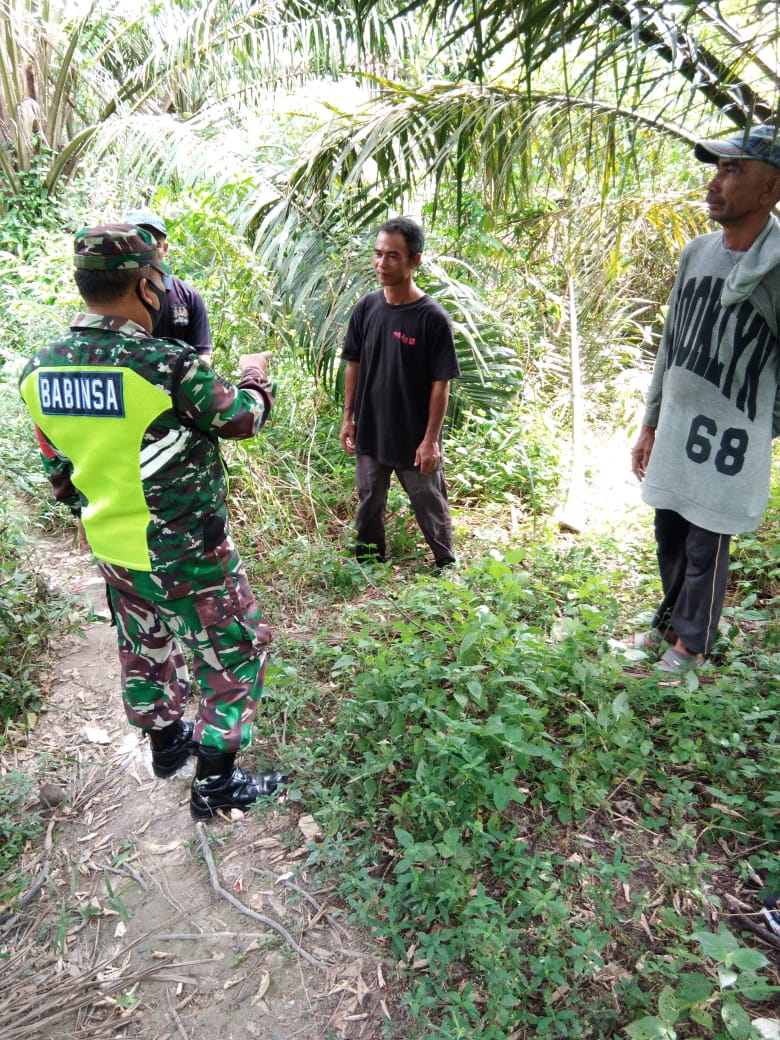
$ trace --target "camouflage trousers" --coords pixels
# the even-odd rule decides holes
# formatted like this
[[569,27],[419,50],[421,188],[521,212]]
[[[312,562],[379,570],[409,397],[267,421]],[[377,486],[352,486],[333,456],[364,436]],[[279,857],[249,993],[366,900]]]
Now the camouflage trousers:
[[145,730],[158,729],[181,717],[191,688],[183,646],[193,653],[193,674],[199,685],[199,708],[195,719],[194,740],[230,753],[246,747],[251,739],[251,729],[263,688],[270,632],[250,589],[243,564],[229,536],[219,546],[196,559],[183,561],[179,572],[171,576],[136,571],[97,561],[107,584],[117,632],[124,706],[129,723]]

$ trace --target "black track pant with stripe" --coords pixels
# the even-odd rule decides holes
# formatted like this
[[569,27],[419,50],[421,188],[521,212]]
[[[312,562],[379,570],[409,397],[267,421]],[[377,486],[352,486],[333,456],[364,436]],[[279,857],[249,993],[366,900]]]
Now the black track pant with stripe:
[[653,626],[660,629],[672,628],[687,649],[694,653],[709,654],[715,639],[727,589],[730,535],[711,532],[692,524],[674,511],[658,509],[655,514],[656,551],[664,595],[653,620]]

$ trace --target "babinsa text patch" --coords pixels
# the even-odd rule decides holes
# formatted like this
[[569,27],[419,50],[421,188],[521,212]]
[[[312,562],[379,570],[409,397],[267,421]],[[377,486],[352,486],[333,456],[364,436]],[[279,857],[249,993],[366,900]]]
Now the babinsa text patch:
[[41,411],[45,414],[124,417],[122,378],[121,372],[62,372],[40,371],[38,377],[38,388]]

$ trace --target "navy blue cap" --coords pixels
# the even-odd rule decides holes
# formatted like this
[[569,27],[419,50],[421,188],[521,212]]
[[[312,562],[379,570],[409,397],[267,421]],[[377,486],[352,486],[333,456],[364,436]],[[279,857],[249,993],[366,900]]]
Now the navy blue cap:
[[780,169],[780,131],[772,125],[762,125],[749,128],[728,139],[700,141],[694,147],[694,156],[702,162],[717,164],[719,158],[742,158],[760,160]]

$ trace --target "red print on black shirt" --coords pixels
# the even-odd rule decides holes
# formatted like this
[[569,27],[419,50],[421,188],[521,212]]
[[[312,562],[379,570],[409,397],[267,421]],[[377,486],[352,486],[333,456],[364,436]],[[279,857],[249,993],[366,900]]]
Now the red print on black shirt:
[[405,344],[412,346],[416,344],[416,337],[411,337],[407,335],[401,331],[394,331],[392,334],[394,338],[398,339]]

